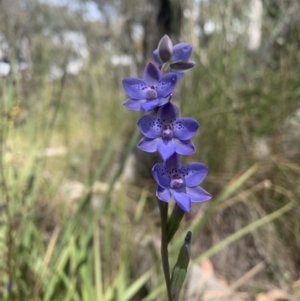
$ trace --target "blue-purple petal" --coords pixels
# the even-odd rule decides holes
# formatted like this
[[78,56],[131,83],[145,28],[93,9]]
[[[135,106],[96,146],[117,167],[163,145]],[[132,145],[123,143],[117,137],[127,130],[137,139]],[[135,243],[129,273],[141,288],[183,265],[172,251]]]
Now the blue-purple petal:
[[153,58],[158,65],[161,65],[162,63],[159,57],[158,53],[158,49],[157,49],[153,51]]
[[156,86],[161,78],[162,77],[161,72],[153,63],[149,62],[146,66],[144,70],[142,78],[145,83],[149,86]]
[[186,118],[181,118],[175,121],[177,122],[173,123],[173,136],[174,138],[178,138],[180,140],[186,140],[192,138],[195,134],[199,126],[198,122],[192,118],[188,117],[184,117]]
[[133,77],[127,77],[122,81],[123,87],[126,92],[129,96],[130,98],[137,99],[146,99],[147,97],[147,89],[148,87],[145,82],[141,79]]
[[161,139],[159,138],[155,139],[151,139],[144,137],[139,141],[139,142],[137,146],[142,150],[146,152],[153,152],[157,151],[157,146],[159,142]]
[[208,171],[208,167],[205,164],[197,162],[192,163],[188,164],[180,168],[179,174],[184,178],[186,187],[194,187],[199,185],[204,180],[206,176]]
[[161,156],[163,160],[165,160],[169,158],[175,151],[175,147],[174,143],[172,139],[160,139],[160,140],[157,146],[157,149]]
[[171,72],[177,76],[177,78],[179,78],[183,77],[184,73],[185,72],[182,72],[174,70],[171,69],[170,72]]
[[141,106],[143,110],[147,112],[152,110],[159,106],[160,106],[160,100],[158,99],[154,99],[152,100],[148,100],[142,103]]
[[181,61],[185,61],[189,60],[190,57],[192,52],[192,47],[190,44],[186,43],[178,43],[180,44],[176,44],[173,48],[172,62],[178,61],[183,60]]
[[167,169],[170,170],[180,169],[181,165],[181,161],[180,156],[176,153],[175,153],[169,157],[164,163]]
[[157,117],[163,121],[165,125],[166,124],[170,124],[174,122],[179,116],[179,110],[177,106],[170,102],[169,102],[164,105],[160,107],[157,113]]
[[137,124],[142,134],[148,138],[154,138],[161,137],[162,128],[162,124],[161,123],[156,116],[150,115],[144,115],[138,120]]
[[159,107],[169,102],[169,97],[165,97],[167,98],[158,98],[158,107]]
[[186,192],[188,196],[189,196],[193,203],[194,202],[203,202],[208,200],[211,199],[211,195],[206,191],[203,188],[199,187],[193,187],[189,188],[186,188]]
[[158,185],[156,192],[156,196],[161,200],[165,202],[169,202],[171,198],[171,194],[169,189],[168,188],[164,188]]
[[169,188],[170,184],[170,177],[168,172],[164,165],[162,163],[158,163],[154,165],[152,169],[152,174],[157,184],[163,188]]
[[184,192],[180,190],[176,189],[170,189],[171,193],[171,194],[178,205],[182,210],[186,212],[190,212],[191,208],[191,201],[188,195]]
[[177,75],[171,72],[161,78],[156,87],[157,97],[160,98],[162,97],[166,97],[171,94],[175,86],[177,81]]
[[173,138],[174,143],[176,148],[176,153],[180,154],[181,155],[189,155],[195,152],[195,148],[193,143],[189,140],[181,140]]
[[133,111],[138,111],[142,110],[141,105],[145,100],[146,102],[145,98],[144,100],[127,99],[123,104],[125,107]]

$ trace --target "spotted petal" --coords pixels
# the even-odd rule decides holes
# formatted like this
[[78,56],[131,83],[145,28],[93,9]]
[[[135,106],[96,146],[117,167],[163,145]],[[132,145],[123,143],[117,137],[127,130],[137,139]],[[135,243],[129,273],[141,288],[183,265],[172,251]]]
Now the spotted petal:
[[148,115],[144,115],[138,120],[137,124],[142,134],[148,138],[154,138],[161,137],[162,128],[162,124],[158,119],[156,116]]
[[206,191],[203,188],[199,187],[193,187],[191,188],[186,188],[186,192],[190,198],[191,198],[192,202],[203,202],[208,200],[211,199],[211,195]]
[[130,98],[137,99],[146,99],[147,97],[147,88],[148,88],[145,82],[141,79],[133,77],[127,77],[122,81],[123,87],[126,92],[129,96]]
[[162,78],[159,82],[156,87],[157,96],[158,98],[162,97],[166,97],[170,95],[172,92],[176,84],[177,80],[177,76],[173,73],[169,73],[162,77]]
[[192,118],[188,117],[184,117],[186,118],[181,118],[175,121],[177,122],[173,123],[173,136],[181,140],[186,140],[192,138],[195,134],[199,126],[198,122]]
[[208,168],[205,164],[201,163],[195,162],[186,165],[180,168],[179,173],[181,177],[185,179],[185,184],[187,187],[191,187],[198,186],[203,181],[206,176],[208,171]]
[[158,185],[162,187],[160,188],[168,188],[170,185],[170,177],[169,173],[166,168],[162,163],[158,163],[154,165],[152,169],[152,174]]

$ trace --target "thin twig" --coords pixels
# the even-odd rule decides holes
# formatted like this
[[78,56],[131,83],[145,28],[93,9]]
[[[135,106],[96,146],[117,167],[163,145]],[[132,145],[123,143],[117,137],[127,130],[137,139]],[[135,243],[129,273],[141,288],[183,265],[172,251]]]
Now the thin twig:
[[256,275],[263,270],[266,266],[265,261],[264,263],[263,261],[259,263],[247,272],[240,278],[229,287],[229,289],[231,292],[235,291],[244,284],[245,284]]

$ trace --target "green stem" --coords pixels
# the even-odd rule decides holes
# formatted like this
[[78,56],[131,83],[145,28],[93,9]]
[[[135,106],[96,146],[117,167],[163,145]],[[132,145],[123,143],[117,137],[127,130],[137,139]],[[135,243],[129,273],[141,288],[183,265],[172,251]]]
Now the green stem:
[[168,248],[167,230],[168,210],[168,204],[159,200],[158,201],[158,205],[160,210],[161,222],[161,253],[162,263],[164,274],[166,286],[167,287],[168,299],[170,301],[172,301],[171,295],[170,284],[170,271],[169,267]]

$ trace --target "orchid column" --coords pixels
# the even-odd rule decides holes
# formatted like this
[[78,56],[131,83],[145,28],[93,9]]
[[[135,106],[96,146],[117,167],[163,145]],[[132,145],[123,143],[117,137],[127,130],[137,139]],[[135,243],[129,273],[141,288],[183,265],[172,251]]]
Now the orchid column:
[[[189,261],[189,251],[191,240],[191,232],[189,231],[179,254],[178,259],[171,276],[169,267],[168,252],[168,244],[176,232],[185,213],[191,211],[191,203],[203,202],[211,198],[210,194],[199,186],[206,176],[208,169],[206,165],[196,162],[182,166],[180,158],[181,155],[189,155],[195,152],[195,147],[190,139],[194,136],[199,127],[198,122],[191,117],[180,117],[179,108],[172,102],[172,92],[176,85],[178,78],[182,77],[184,72],[192,68],[196,64],[189,60],[192,52],[192,46],[187,43],[179,43],[173,47],[172,42],[166,34],[159,43],[158,48],[152,53],[157,66],[150,62],[145,68],[142,78],[128,77],[123,80],[123,87],[130,98],[125,101],[124,106],[131,110],[148,112],[154,110],[156,115],[146,114],[139,119],[137,124],[144,137],[140,141],[137,147],[146,152],[159,152],[163,162],[155,164],[152,169],[152,173],[157,185],[156,194],[161,215],[161,251],[163,267],[169,301],[177,301],[185,278]],[[168,218],[168,204],[173,197],[176,203],[172,214]]]

